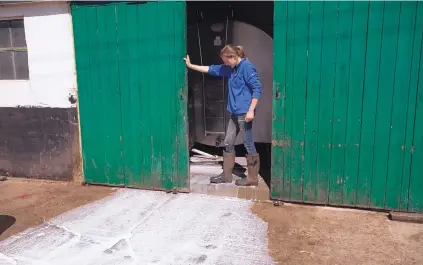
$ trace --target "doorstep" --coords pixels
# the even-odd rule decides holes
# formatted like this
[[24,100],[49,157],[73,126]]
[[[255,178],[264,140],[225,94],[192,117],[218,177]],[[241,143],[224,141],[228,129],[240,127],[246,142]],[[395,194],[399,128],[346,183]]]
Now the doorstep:
[[245,177],[248,172],[245,165],[247,163],[243,163],[241,158],[236,158],[241,160],[241,161],[237,162],[238,165],[234,168],[234,178],[232,183],[215,184],[211,184],[209,178],[218,175],[222,172],[222,166],[219,164],[190,164],[190,192],[194,193],[204,194],[227,197],[234,197],[254,201],[268,201],[270,198],[269,188],[260,175],[259,178],[259,182],[258,186],[244,187],[235,186],[235,181],[241,177]]

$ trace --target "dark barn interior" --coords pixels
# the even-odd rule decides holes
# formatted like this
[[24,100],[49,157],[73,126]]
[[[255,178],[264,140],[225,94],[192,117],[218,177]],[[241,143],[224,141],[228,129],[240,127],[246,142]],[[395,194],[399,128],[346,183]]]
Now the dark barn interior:
[[[271,107],[272,101],[273,67],[273,2],[243,2],[239,1],[197,2],[188,1],[187,6],[187,51],[193,64],[204,65],[221,64],[219,53],[225,44],[242,45],[246,51],[246,57],[255,64],[263,86],[262,96],[259,101],[253,129],[257,149],[260,153],[262,163],[260,174],[269,186],[270,179],[270,166],[271,158],[270,149],[272,121]],[[222,156],[221,152],[227,124],[230,116],[226,110],[227,94],[226,79],[214,77],[189,70],[188,74],[189,122],[189,138],[190,146],[214,155]],[[236,140],[237,156],[245,156],[245,151],[242,141],[242,131]]]

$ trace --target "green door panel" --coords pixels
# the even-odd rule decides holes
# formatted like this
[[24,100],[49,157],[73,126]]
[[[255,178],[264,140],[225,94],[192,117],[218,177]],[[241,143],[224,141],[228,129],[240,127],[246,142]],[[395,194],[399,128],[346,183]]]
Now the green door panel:
[[[182,57],[186,54],[185,21],[185,2],[167,2],[123,2],[104,4],[72,4],[72,10],[77,68],[84,174],[87,182],[109,184],[148,189],[168,190],[172,189],[189,190],[187,131],[186,72]],[[92,163],[99,160],[100,165]]]
[[422,67],[423,2],[308,2],[276,1],[275,5],[274,42],[274,81],[271,197],[275,199],[323,204],[419,212],[423,212],[423,168],[418,161],[423,161],[423,126]]
[[116,185],[124,185],[124,170],[122,154],[122,133],[120,105],[120,91],[118,83],[118,65],[116,49],[116,32],[114,22],[115,16],[114,7],[109,5],[101,8],[93,6],[82,7],[74,6],[72,10],[72,16],[74,32],[75,51],[77,75],[82,148],[84,175],[87,183],[94,183]]

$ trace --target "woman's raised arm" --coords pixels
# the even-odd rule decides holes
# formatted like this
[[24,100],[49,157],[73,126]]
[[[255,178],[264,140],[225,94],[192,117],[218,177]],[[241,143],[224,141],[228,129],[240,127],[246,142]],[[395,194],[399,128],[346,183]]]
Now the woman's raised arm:
[[195,65],[190,62],[190,59],[188,54],[185,58],[183,58],[186,63],[186,66],[191,69],[196,71],[204,73],[208,73],[209,69],[209,66],[205,66]]

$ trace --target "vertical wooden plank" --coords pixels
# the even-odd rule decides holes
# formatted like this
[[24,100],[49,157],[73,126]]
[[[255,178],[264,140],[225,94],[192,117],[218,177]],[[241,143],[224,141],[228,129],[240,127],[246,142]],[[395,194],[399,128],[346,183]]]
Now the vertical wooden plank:
[[409,199],[409,211],[416,212],[423,212],[423,198],[422,194],[423,180],[423,168],[420,161],[423,161],[423,122],[421,122],[423,119],[423,59],[422,52],[420,56],[420,69],[418,89],[416,109],[414,136],[413,144],[411,148],[412,155],[411,174],[410,178]]
[[176,145],[174,151],[177,156],[173,159],[176,159],[175,163],[176,183],[173,184],[178,188],[189,188],[189,161],[188,138],[188,115],[187,111],[188,95],[186,75],[186,67],[181,58],[185,56],[186,52],[186,6],[185,1],[173,1],[174,8],[173,8],[175,16],[174,17],[174,50],[173,59],[175,79],[173,88],[176,93],[175,100],[176,114],[176,135],[175,139]]
[[[127,22],[129,29],[130,27],[129,33],[128,54],[129,52],[128,61],[130,66],[129,73],[129,91],[128,95],[130,101],[133,120],[131,126],[131,134],[132,142],[124,141],[125,148],[129,143],[133,157],[131,158],[133,170],[131,175],[125,173],[126,179],[126,185],[131,184],[131,186],[135,186],[135,184],[139,183],[142,177],[143,157],[143,149],[141,144],[143,135],[142,134],[142,122],[144,118],[141,108],[144,99],[141,94],[141,86],[142,80],[139,74],[140,68],[142,64],[140,58],[140,50],[139,37],[142,33],[140,34],[138,21],[139,19],[138,10],[137,6],[130,6],[128,13]],[[133,33],[137,31],[137,35]],[[127,120],[122,120],[125,121],[127,124]]]
[[137,9],[136,5],[127,5],[123,3],[116,5],[118,43],[119,65],[119,83],[121,95],[121,104],[122,112],[121,116],[122,124],[123,148],[123,155],[125,170],[125,186],[133,186],[136,180],[140,178],[141,172],[142,159],[140,153],[142,149],[140,143],[140,121],[141,119],[139,105],[140,107],[140,101],[138,85],[138,63],[136,60],[138,48],[137,45],[137,35],[132,33],[137,32]]
[[328,201],[329,184],[332,141],[332,123],[333,99],[334,81],[336,61],[336,38],[337,28],[338,2],[324,2],[323,38],[322,43],[322,69],[326,69],[321,72],[321,86],[319,96],[320,103],[319,114],[318,148],[317,161],[317,171],[319,176],[317,188],[317,202],[322,203],[327,203]]
[[[409,151],[412,152],[411,169],[410,183],[409,194],[409,211],[418,212],[423,212],[423,198],[422,194],[423,180],[423,168],[421,162],[423,159],[423,90],[423,48],[421,45],[420,50],[420,60],[419,64],[418,85],[417,95],[416,100],[416,104],[414,126],[414,134],[413,143]],[[423,8],[422,7],[423,3],[419,1],[418,11],[420,22]],[[421,30],[420,32],[416,32],[421,35]]]
[[366,60],[365,78],[363,92],[362,115],[362,123],[360,144],[359,157],[359,171],[357,184],[356,205],[363,207],[370,207],[370,198],[372,179],[374,151],[373,149],[375,137],[374,131],[376,120],[376,104],[378,95],[379,77],[379,71],[381,55],[382,28],[385,2],[370,1],[367,37]]
[[153,186],[152,175],[152,169],[153,165],[152,156],[152,128],[153,116],[151,95],[154,91],[152,84],[151,76],[155,69],[152,64],[155,57],[152,53],[153,51],[154,43],[152,43],[154,28],[150,26],[154,21],[150,14],[155,10],[154,3],[137,4],[138,24],[138,50],[140,54],[139,71],[140,92],[141,112],[141,142],[139,147],[143,149],[142,164],[142,177],[136,185],[139,187],[144,187],[148,188]]
[[102,101],[100,96],[94,97],[95,93],[101,93],[102,87],[101,81],[99,77],[100,74],[98,50],[97,25],[97,7],[85,7],[87,10],[87,18],[86,22],[87,36],[85,36],[88,41],[88,51],[90,59],[90,76],[89,87],[87,91],[91,96],[90,105],[91,103],[90,110],[92,117],[89,122],[91,124],[96,125],[90,128],[92,136],[92,140],[96,139],[95,143],[102,146],[96,150],[94,142],[92,145],[92,149],[88,151],[90,154],[87,158],[87,163],[91,164],[93,170],[92,175],[92,183],[109,183],[105,175],[104,168],[105,166],[103,153],[105,148],[103,144],[104,140],[104,135],[96,135],[97,133],[96,128],[103,128],[103,119],[96,119],[102,110]]
[[306,103],[306,120],[305,124],[306,130],[305,136],[304,173],[303,199],[307,202],[313,202],[317,200],[317,191],[316,186],[318,185],[317,164],[317,154],[318,150],[317,141],[318,140],[317,133],[319,129],[319,117],[318,112],[320,104],[320,99],[319,95],[321,87],[321,74],[322,70],[321,63],[322,59],[323,17],[323,2],[310,1],[309,15],[308,60],[307,90]]
[[114,5],[116,17],[117,50],[114,52],[118,54],[117,61],[118,65],[118,69],[117,77],[120,90],[120,96],[122,108],[120,117],[122,125],[122,133],[121,137],[122,149],[122,157],[125,169],[125,182],[126,184],[131,177],[133,172],[133,163],[132,159],[133,155],[132,150],[130,146],[133,141],[132,136],[132,124],[134,123],[131,109],[130,98],[129,78],[128,74],[130,67],[128,60],[129,54],[128,49],[129,45],[128,24],[126,20],[127,16],[127,6],[123,3]]
[[272,142],[271,187],[271,198],[277,199],[279,198],[283,198],[284,182],[284,145],[283,145],[285,126],[285,106],[286,68],[287,48],[286,44],[287,30],[287,1],[276,1],[274,5],[274,76],[273,94],[272,107]]
[[[86,25],[87,36],[83,36],[87,38],[88,46],[88,52],[90,60],[90,78],[89,87],[87,90],[91,97],[89,104],[92,106],[90,110],[92,117],[88,123],[96,125],[90,128],[92,137],[90,140],[94,141],[96,132],[95,128],[96,127],[102,127],[102,119],[97,119],[95,123],[95,118],[102,110],[101,101],[100,97],[94,97],[93,94],[97,91],[101,91],[101,83],[99,78],[98,57],[98,52],[90,52],[93,50],[97,51],[98,44],[97,39],[97,8],[83,7],[87,10]],[[90,153],[87,157],[87,163],[91,164],[93,171],[91,176],[87,178],[87,182],[91,178],[92,183],[107,183],[104,172],[104,159],[102,155],[103,147],[99,150],[94,148],[88,151]],[[100,135],[97,139],[96,144],[103,145],[103,136]],[[92,147],[94,147],[94,143],[92,143]]]
[[155,142],[154,148],[160,149],[160,169],[157,173],[160,180],[160,186],[166,189],[170,189],[172,185],[169,181],[171,177],[169,174],[171,170],[171,142],[173,139],[170,126],[174,121],[170,119],[174,116],[173,111],[170,107],[170,105],[173,100],[173,94],[169,89],[173,87],[170,81],[171,74],[169,70],[170,64],[168,55],[170,49],[174,48],[170,46],[173,35],[169,30],[168,24],[171,14],[168,2],[157,2],[156,4],[157,10],[155,14],[160,16],[156,23],[156,40],[157,66],[160,70],[153,76],[158,82],[156,88],[154,91],[154,108],[157,115],[156,118],[160,120],[160,125],[157,123],[156,132],[153,137],[159,136],[160,141]]
[[[162,31],[166,28],[162,26],[166,23],[165,19],[160,17],[160,19],[156,19],[155,23],[156,27],[153,31],[152,38],[148,40],[152,52],[150,59],[157,58],[154,60],[155,64],[150,65],[156,69],[160,69],[160,71],[154,71],[150,72],[149,80],[151,78],[150,96],[151,104],[150,115],[148,118],[152,120],[151,125],[151,142],[150,146],[152,157],[152,170],[151,174],[153,187],[157,186],[162,187],[163,183],[162,178],[162,146],[163,140],[162,123],[165,114],[162,109],[164,101],[168,99],[169,95],[164,94],[158,92],[163,89],[163,80],[162,71],[166,62],[159,56],[162,56],[161,49],[166,48],[160,40],[163,35]],[[153,12],[145,15],[150,16],[150,21],[153,21],[152,18],[157,17],[160,11],[159,8],[159,2],[149,2],[148,4],[154,5]]]
[[295,29],[293,42],[294,46],[294,59],[293,86],[292,97],[293,101],[292,124],[292,130],[291,141],[292,145],[291,176],[291,200],[298,201],[303,201],[303,192],[304,170],[304,151],[305,123],[305,102],[307,86],[307,63],[308,41],[309,11],[309,2],[296,2],[293,17],[294,17]]
[[91,82],[90,93],[92,97],[92,105],[91,110],[93,114],[93,121],[96,126],[92,128],[93,132],[91,133],[97,137],[95,143],[100,147],[91,151],[92,153],[91,162],[96,171],[95,178],[92,183],[104,183],[109,184],[110,180],[109,179],[106,161],[105,153],[110,152],[110,146],[105,144],[108,136],[104,133],[99,133],[97,129],[104,130],[105,119],[104,116],[108,114],[104,112],[104,102],[103,98],[107,95],[104,92],[108,83],[104,84],[104,79],[101,78],[101,73],[104,68],[102,59],[102,53],[106,44],[100,42],[99,32],[104,30],[99,29],[98,21],[102,18],[100,14],[102,12],[96,7],[88,7],[87,14],[87,30],[89,34],[88,38],[90,43],[89,49],[91,65]]
[[[407,123],[407,114],[409,94],[411,66],[413,46],[413,42],[417,2],[402,2],[400,11],[397,56],[396,63],[394,88],[392,102],[392,111],[390,119],[391,132],[389,140],[388,165],[385,193],[386,201],[385,208],[392,209],[399,209],[401,193],[403,156],[405,151],[405,138]],[[406,182],[408,187],[408,177]]]
[[[414,33],[412,55],[412,59],[410,62],[411,69],[408,102],[408,107],[406,121],[406,134],[404,148],[404,158],[402,174],[400,209],[406,211],[422,211],[421,201],[423,197],[420,195],[420,208],[413,205],[409,199],[409,195],[412,188],[411,184],[415,184],[411,174],[413,154],[415,149],[413,145],[413,141],[415,129],[416,111],[416,105],[418,101],[418,95],[417,93],[419,78],[422,79],[422,73],[419,74],[421,59],[423,35],[422,36],[423,28],[423,3],[417,1],[416,6],[416,15]],[[421,191],[423,184],[422,182],[417,182],[418,187],[413,186],[413,191]],[[418,199],[412,202],[419,202],[418,192],[416,197],[416,193],[412,193],[413,197]],[[421,179],[422,174],[416,178]]]
[[[400,2],[385,2],[383,29],[379,78],[379,91],[377,100],[376,121],[374,132],[375,136],[374,150],[372,186],[371,195],[371,206],[378,208],[382,208],[386,206],[386,196],[387,173],[389,154],[389,149],[390,135],[392,131],[390,122],[392,110],[392,104],[395,76],[395,69],[397,58],[398,30],[399,28]],[[369,73],[370,74],[377,74],[377,72]]]
[[[184,57],[186,44],[182,39],[186,36],[185,29],[186,25],[185,14],[185,2],[177,1],[173,2],[166,2],[165,6],[168,18],[167,27],[168,36],[166,41],[169,48],[167,49],[168,67],[169,76],[168,77],[168,90],[167,94],[171,95],[169,103],[169,120],[168,131],[169,131],[167,160],[168,170],[167,188],[187,188],[189,178],[188,169],[188,165],[189,161],[188,157],[187,126],[187,90],[184,83],[185,77],[185,67],[181,58]],[[174,169],[176,165],[176,157],[181,158],[181,168],[180,175]],[[178,143],[178,134],[177,127],[178,123],[184,133],[180,143]],[[181,68],[181,71],[177,74],[177,68]],[[181,178],[178,182],[178,174]],[[182,103],[180,106],[178,102]]]
[[[167,6],[168,12],[168,21],[167,25],[170,38],[169,39],[169,47],[170,47],[167,51],[169,74],[169,94],[172,95],[171,100],[169,106],[169,130],[170,134],[169,141],[170,142],[168,155],[169,155],[167,163],[168,165],[168,185],[170,184],[169,188],[178,187],[177,180],[176,159],[178,151],[177,146],[177,130],[176,126],[178,123],[178,111],[176,103],[179,99],[174,91],[178,92],[178,87],[175,82],[176,72],[176,64],[175,57],[177,53],[175,49],[176,39],[176,34],[175,29],[176,23],[181,24],[181,22],[175,17],[177,16],[175,6],[176,2],[168,2]],[[179,65],[181,62],[179,59]]]
[[[169,41],[169,46],[172,48],[168,50],[169,66],[169,94],[173,95],[171,99],[169,116],[171,120],[170,127],[169,129],[171,134],[169,139],[170,143],[169,165],[169,179],[172,186],[171,187],[179,188],[177,177],[177,171],[174,169],[176,165],[176,158],[178,155],[178,134],[176,125],[179,123],[183,128],[187,126],[178,120],[184,119],[183,116],[178,115],[179,111],[178,108],[182,107],[187,110],[187,102],[184,106],[180,106],[176,103],[181,100],[181,96],[174,92],[180,91],[183,100],[188,97],[184,94],[186,89],[182,89],[176,82],[176,66],[183,67],[183,61],[180,59],[184,56],[177,49],[176,45],[177,39],[181,39],[181,35],[186,36],[183,25],[187,25],[184,16],[180,16],[181,9],[185,11],[184,2],[168,2],[168,13],[169,11],[168,30],[171,37]],[[183,28],[179,31],[175,24],[179,24],[179,28]],[[185,180],[189,177],[187,172]],[[187,150],[187,143],[186,146],[183,150]],[[181,77],[186,77],[183,73]],[[175,34],[181,34],[178,36]],[[180,148],[183,148],[182,144]]]
[[[121,106],[120,97],[119,78],[118,49],[116,23],[116,5],[107,5],[97,8],[97,23],[99,51],[99,59],[100,69],[99,76],[102,86],[101,96],[103,112],[101,118],[103,122],[102,131],[104,141],[103,144],[106,149],[104,153],[104,169],[107,183],[114,185],[119,185],[124,184],[124,172],[122,152],[122,140],[123,140],[121,128]],[[103,73],[108,73],[107,77]]]
[[90,66],[89,41],[86,24],[87,24],[87,9],[77,4],[72,4],[71,8],[75,53],[75,60],[77,76],[78,96],[78,107],[80,127],[83,170],[84,178],[87,183],[93,183],[93,175],[95,175],[95,169],[89,161],[92,147],[92,139],[93,141],[92,132],[92,114],[89,107],[91,98],[89,93],[90,83]]
[[339,4],[337,37],[337,45],[336,49],[337,53],[335,76],[334,99],[332,139],[332,146],[330,178],[330,189],[329,202],[333,205],[343,205],[343,194],[345,178],[344,174],[345,168],[346,131],[348,108],[348,96],[350,87],[349,81],[351,53],[353,4],[355,2],[349,1],[341,1]]
[[356,196],[358,176],[360,142],[362,121],[361,111],[363,106],[362,104],[366,58],[367,26],[368,20],[369,2],[353,1],[353,7],[352,35],[351,42],[351,50],[349,84],[346,133],[345,161],[343,195],[343,205],[356,205]]
[[287,42],[286,71],[285,94],[286,99],[285,118],[285,129],[283,141],[284,149],[284,160],[283,177],[284,181],[283,188],[283,198],[286,200],[292,200],[291,194],[292,178],[292,159],[293,155],[292,144],[292,132],[294,105],[293,93],[295,89],[294,86],[295,48],[295,32],[296,28],[295,19],[295,14],[296,2],[287,2],[287,25],[292,25],[287,28]]
[[[149,66],[153,69],[149,72],[149,76],[145,78],[149,81],[149,93],[150,107],[147,119],[151,120],[150,125],[150,141],[146,147],[150,149],[151,161],[151,167],[150,174],[152,187],[160,187],[161,183],[161,127],[161,115],[159,98],[160,94],[156,92],[160,86],[160,81],[161,77],[157,76],[158,71],[154,71],[154,69],[162,69],[162,60],[157,60],[160,47],[158,43],[158,36],[157,32],[159,29],[159,24],[155,23],[157,28],[149,27],[149,24],[145,25],[149,28],[149,38],[146,39],[147,45]],[[149,2],[146,4],[151,6],[150,13],[144,13],[144,15],[148,17],[148,23],[153,23],[153,19],[158,13],[158,2]],[[154,60],[156,64],[152,64]]]

